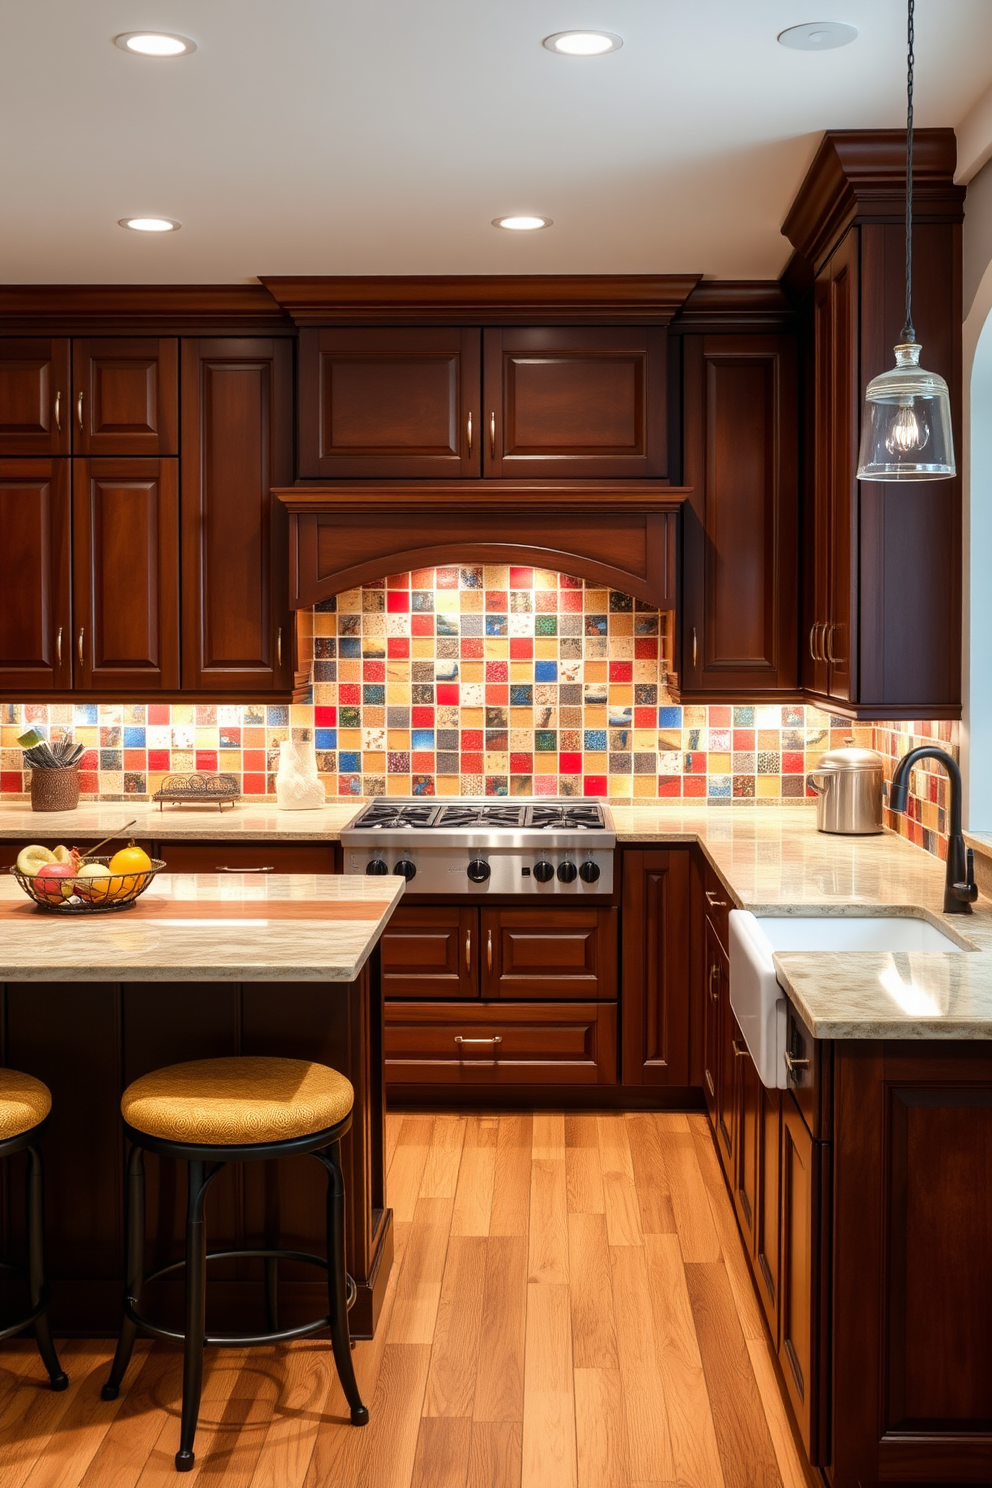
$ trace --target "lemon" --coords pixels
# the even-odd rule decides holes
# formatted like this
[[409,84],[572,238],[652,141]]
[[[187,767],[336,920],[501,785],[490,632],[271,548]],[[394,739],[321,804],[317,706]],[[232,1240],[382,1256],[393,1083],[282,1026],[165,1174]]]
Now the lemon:
[[39,845],[28,845],[18,854],[16,865],[21,874],[27,877],[34,877],[43,865],[57,861],[55,854],[46,847]]
[[99,902],[108,896],[111,886],[107,881],[111,877],[109,869],[102,863],[93,862],[81,864],[76,876],[75,891],[80,898],[90,902]]

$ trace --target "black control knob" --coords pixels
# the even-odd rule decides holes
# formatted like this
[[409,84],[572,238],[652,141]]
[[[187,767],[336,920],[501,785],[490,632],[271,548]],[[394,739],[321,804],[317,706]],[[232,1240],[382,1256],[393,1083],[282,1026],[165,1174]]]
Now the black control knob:
[[553,864],[545,860],[540,860],[534,865],[533,872],[533,877],[540,883],[546,883],[552,880],[555,872]]
[[408,881],[412,880],[416,875],[417,870],[415,864],[411,860],[404,859],[397,862],[393,870],[393,874],[402,876]]
[[599,865],[591,860],[586,860],[580,866],[579,871],[579,875],[583,882],[591,884],[599,880],[601,873]]
[[574,882],[577,876],[576,864],[568,859],[559,864],[557,871],[557,876],[560,881],[564,883],[569,883]]
[[481,859],[474,859],[468,865],[467,872],[469,880],[474,883],[484,883],[490,878],[490,868],[489,863]]
[[366,875],[377,876],[387,875],[388,871],[387,863],[380,859],[374,859],[369,862],[366,868]]

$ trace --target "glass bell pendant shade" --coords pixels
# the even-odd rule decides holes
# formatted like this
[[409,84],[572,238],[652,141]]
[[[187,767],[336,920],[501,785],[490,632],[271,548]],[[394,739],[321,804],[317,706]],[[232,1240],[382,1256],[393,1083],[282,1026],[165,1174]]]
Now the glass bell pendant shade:
[[896,367],[871,380],[866,391],[858,473],[859,480],[897,481],[902,480],[932,480],[952,477],[956,474],[948,386],[942,377],[919,366],[921,346],[909,340],[895,347]]

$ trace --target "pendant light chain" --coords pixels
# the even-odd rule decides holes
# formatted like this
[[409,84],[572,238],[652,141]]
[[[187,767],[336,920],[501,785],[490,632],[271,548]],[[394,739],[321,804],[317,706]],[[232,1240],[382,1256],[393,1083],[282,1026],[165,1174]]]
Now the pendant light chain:
[[914,82],[914,24],[915,0],[908,0],[907,109],[906,179],[905,312],[905,322],[902,333],[903,342],[916,342],[912,314],[912,231],[913,183],[914,109],[913,104]]

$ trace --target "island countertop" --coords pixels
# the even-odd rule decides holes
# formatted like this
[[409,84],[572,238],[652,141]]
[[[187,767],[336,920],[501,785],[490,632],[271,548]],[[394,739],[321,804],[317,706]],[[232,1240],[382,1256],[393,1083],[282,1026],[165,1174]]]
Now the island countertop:
[[378,941],[405,887],[405,879],[325,875],[161,874],[131,909],[106,913],[60,916],[35,907],[12,878],[0,875],[0,981],[20,982],[257,981],[354,982]]

